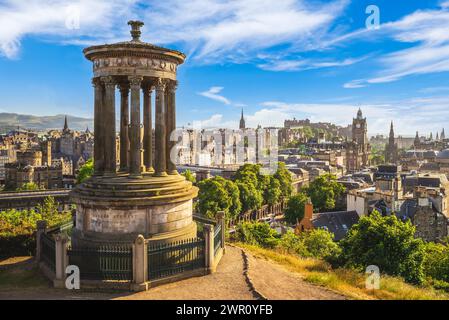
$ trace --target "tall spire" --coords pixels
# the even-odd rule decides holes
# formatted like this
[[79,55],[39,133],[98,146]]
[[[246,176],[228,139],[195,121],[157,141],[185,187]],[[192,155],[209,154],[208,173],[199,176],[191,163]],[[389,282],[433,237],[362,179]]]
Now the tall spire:
[[357,119],[362,119],[363,117],[362,111],[360,106],[357,113]]
[[243,109],[242,107],[241,116],[239,127],[239,129],[243,130],[244,129],[246,128],[245,121],[243,113]]
[[394,145],[394,139],[395,135],[394,132],[394,128],[393,121],[391,121],[390,130],[389,139],[391,144],[392,142]]
[[445,131],[443,127],[440,137],[440,139],[443,140],[445,139]]
[[65,132],[69,130],[68,127],[67,116],[65,116],[64,125],[63,131]]

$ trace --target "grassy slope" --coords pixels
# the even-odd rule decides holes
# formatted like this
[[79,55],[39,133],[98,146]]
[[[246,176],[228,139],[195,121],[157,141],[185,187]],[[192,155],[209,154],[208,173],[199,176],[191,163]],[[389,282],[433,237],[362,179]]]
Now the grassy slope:
[[303,259],[293,255],[240,243],[238,245],[255,255],[273,261],[302,276],[304,280],[314,284],[323,286],[343,294],[352,299],[365,299],[363,300],[376,299],[411,300],[449,299],[449,295],[437,291],[432,288],[412,286],[400,279],[383,275],[381,277],[380,290],[369,290],[365,289],[365,275],[355,271],[347,269],[340,269],[332,270],[326,262],[314,259]]

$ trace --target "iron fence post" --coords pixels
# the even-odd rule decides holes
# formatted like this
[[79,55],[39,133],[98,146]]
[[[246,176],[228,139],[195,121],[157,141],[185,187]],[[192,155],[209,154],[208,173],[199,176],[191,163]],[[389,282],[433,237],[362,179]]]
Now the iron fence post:
[[47,223],[45,220],[41,220],[37,221],[36,243],[36,251],[35,258],[38,263],[41,261],[41,252],[42,250],[41,245],[41,241],[42,233],[43,235],[46,231]]

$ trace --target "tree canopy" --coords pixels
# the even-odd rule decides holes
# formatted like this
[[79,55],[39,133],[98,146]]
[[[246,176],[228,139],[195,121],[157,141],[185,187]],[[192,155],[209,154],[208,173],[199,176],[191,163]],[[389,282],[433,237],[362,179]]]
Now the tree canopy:
[[329,174],[325,174],[318,177],[305,188],[304,191],[311,199],[314,206],[315,212],[324,212],[329,211],[335,209],[336,204],[337,200],[345,191],[345,187],[337,181],[335,175]]
[[358,223],[353,226],[349,231],[347,235],[340,243],[342,250],[342,260],[345,265],[364,270],[368,265],[375,265],[379,267],[381,271],[394,276],[402,276],[407,282],[416,283],[422,283],[424,276],[423,268],[424,254],[424,245],[422,240],[414,237],[415,231],[415,227],[408,221],[404,223],[396,218],[396,216],[387,216],[383,217],[379,212],[375,211],[371,215],[361,217]]
[[84,165],[80,167],[77,177],[77,184],[82,183],[93,175],[94,171],[94,166],[93,159],[89,159]]
[[304,193],[300,192],[300,193],[296,194],[289,198],[287,202],[287,207],[284,213],[285,219],[288,223],[293,224],[294,224],[303,219],[305,211],[305,204],[306,204],[308,200],[308,196]]
[[218,176],[201,181],[198,183],[199,191],[198,200],[199,198],[198,209],[201,214],[213,219],[219,211],[224,211],[227,218],[232,218],[238,215],[241,211],[241,207],[239,189],[234,183],[219,176]]

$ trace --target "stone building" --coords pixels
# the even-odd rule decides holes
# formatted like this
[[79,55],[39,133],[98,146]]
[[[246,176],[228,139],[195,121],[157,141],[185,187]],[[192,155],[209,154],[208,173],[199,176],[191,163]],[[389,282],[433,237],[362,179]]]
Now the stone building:
[[346,142],[346,159],[347,171],[350,172],[358,171],[363,168],[369,166],[370,162],[369,158],[371,153],[371,148],[368,140],[367,131],[367,120],[363,116],[361,109],[358,109],[357,117],[353,119],[352,132],[352,141]]
[[15,149],[11,146],[7,145],[0,145],[0,185],[4,185],[5,184],[6,172],[5,165],[12,162],[16,161],[16,153]]
[[17,161],[5,164],[5,187],[9,190],[14,190],[21,187],[27,183],[34,183],[39,187],[45,189],[51,189],[62,188],[63,184],[62,179],[63,179],[62,168],[61,166],[53,166],[51,162],[51,153],[47,152],[51,149],[51,143],[47,140],[38,147],[16,152]]
[[388,142],[385,148],[385,159],[386,163],[395,164],[398,162],[398,145],[395,140],[395,137],[393,123],[392,121],[391,124],[389,138]]

